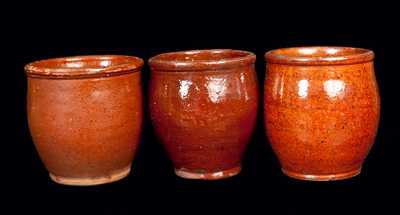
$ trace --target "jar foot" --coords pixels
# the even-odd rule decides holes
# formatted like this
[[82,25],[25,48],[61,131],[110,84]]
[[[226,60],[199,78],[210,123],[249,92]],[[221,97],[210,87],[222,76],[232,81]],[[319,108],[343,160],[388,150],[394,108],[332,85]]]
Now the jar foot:
[[110,175],[99,177],[69,177],[57,176],[51,173],[49,173],[51,179],[55,182],[60,184],[78,186],[87,186],[104,184],[109,183],[120,180],[121,179],[127,176],[130,172],[131,167],[130,166],[121,170],[117,171],[114,172]]
[[341,180],[351,178],[360,174],[361,170],[361,168],[358,169],[343,173],[327,174],[322,175],[314,174],[306,174],[294,172],[288,170],[282,169],[282,172],[286,175],[292,178],[303,180],[314,181],[328,181]]
[[177,176],[187,179],[192,179],[211,180],[217,180],[234,176],[240,173],[241,169],[241,166],[240,166],[229,169],[215,172],[201,173],[195,172],[191,172],[186,169],[175,169],[175,172]]

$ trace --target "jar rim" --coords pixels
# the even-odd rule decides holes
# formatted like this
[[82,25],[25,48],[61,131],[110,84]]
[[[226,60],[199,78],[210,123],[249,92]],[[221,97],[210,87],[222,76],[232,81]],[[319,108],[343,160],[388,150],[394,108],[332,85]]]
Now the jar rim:
[[61,78],[68,79],[81,78],[104,77],[118,75],[140,71],[144,63],[142,59],[137,57],[124,55],[85,55],[83,56],[76,56],[53,58],[35,61],[26,65],[25,67],[25,71],[28,77],[49,78]]
[[196,50],[182,51],[163,53],[150,58],[148,62],[152,70],[163,71],[180,71],[184,70],[188,71],[203,70],[226,69],[239,66],[243,66],[251,64],[254,64],[256,57],[254,53],[246,51],[229,49],[206,49],[204,50]]
[[285,64],[304,65],[321,65],[344,64],[353,64],[371,61],[374,59],[374,51],[362,48],[347,47],[335,46],[306,46],[304,47],[296,47],[282,48],[273,50],[266,52],[265,57],[267,63]]

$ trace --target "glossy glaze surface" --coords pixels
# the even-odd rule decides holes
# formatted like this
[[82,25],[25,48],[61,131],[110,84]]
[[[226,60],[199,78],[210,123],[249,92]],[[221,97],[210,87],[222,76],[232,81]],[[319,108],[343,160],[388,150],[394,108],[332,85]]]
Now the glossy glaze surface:
[[139,58],[124,56],[79,56],[75,57],[53,59],[35,62],[25,67],[28,78],[28,87],[27,106],[29,126],[33,140],[41,158],[49,172],[52,179],[59,183],[71,185],[92,185],[106,183],[121,179],[129,173],[132,160],[139,142],[142,120],[142,98],[140,78],[140,69],[144,62]]
[[265,123],[269,140],[281,164],[283,172],[291,177],[306,180],[336,180],[348,178],[357,175],[361,170],[362,164],[374,142],[379,120],[380,106],[380,100],[372,62],[374,55],[372,51],[363,49],[336,47],[305,47],[274,50],[266,53],[267,67],[264,102]]
[[258,100],[257,81],[254,69],[255,56],[249,52],[230,50],[202,50],[161,54],[150,59],[149,63],[152,69],[149,98],[152,122],[156,131],[172,160],[175,166],[176,175],[186,178],[211,180],[229,177],[240,173],[242,155],[251,136],[255,124]]

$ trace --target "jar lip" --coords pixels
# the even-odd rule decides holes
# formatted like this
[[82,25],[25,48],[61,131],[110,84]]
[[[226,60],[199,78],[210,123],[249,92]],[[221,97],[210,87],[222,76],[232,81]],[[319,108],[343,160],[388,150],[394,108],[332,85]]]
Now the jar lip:
[[374,51],[362,48],[347,47],[333,46],[306,46],[304,47],[293,47],[277,49],[266,52],[264,57],[268,63],[284,64],[305,65],[321,65],[344,64],[353,64],[371,61],[374,59]]
[[168,71],[187,70],[185,71],[203,70],[226,69],[239,66],[243,66],[251,64],[254,64],[256,57],[254,53],[246,51],[241,50],[225,49],[207,49],[203,50],[193,50],[172,52],[164,53],[151,57],[148,62],[152,70],[163,71],[167,72]]
[[80,78],[103,77],[118,75],[140,71],[144,63],[144,61],[140,58],[132,56],[120,55],[87,55],[83,56],[75,56],[55,58],[35,61],[26,65],[25,70],[28,77],[49,78],[62,78],[69,79]]

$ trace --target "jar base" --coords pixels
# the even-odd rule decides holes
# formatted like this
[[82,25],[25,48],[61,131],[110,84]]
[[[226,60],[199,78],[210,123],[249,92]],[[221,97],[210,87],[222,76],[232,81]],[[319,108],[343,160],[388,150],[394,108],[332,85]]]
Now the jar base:
[[69,177],[57,176],[51,173],[49,173],[50,177],[54,182],[65,185],[80,186],[88,186],[104,184],[114,182],[120,180],[128,175],[130,172],[131,167],[130,166],[128,167],[118,171],[113,172],[112,174],[107,176],[101,177],[89,177],[73,178]]
[[361,173],[361,168],[355,170],[343,173],[334,174],[316,175],[310,174],[306,174],[298,173],[282,169],[282,172],[286,175],[292,178],[303,180],[314,181],[331,181],[348,179],[356,176]]
[[217,180],[231,177],[236,175],[240,173],[241,169],[241,166],[239,166],[233,168],[216,172],[202,173],[191,172],[186,170],[187,169],[175,169],[175,174],[180,177],[183,178],[188,179],[192,179],[211,180]]

